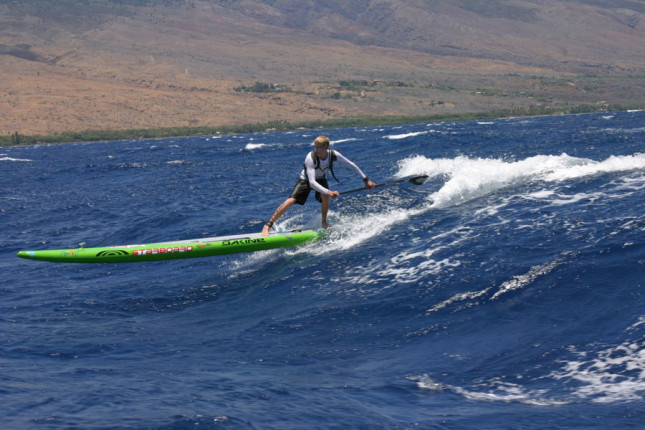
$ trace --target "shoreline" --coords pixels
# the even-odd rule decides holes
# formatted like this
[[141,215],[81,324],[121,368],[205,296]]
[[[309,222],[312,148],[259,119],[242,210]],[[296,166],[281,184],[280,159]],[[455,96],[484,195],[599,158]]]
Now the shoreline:
[[0,147],[19,146],[41,144],[56,144],[90,142],[102,142],[195,136],[206,135],[247,134],[262,132],[281,132],[302,129],[327,129],[353,127],[407,124],[429,122],[462,121],[516,117],[528,117],[588,113],[612,112],[643,108],[643,106],[607,105],[593,105],[583,104],[574,106],[536,106],[517,108],[500,109],[491,111],[405,116],[370,116],[339,118],[301,122],[275,121],[251,124],[214,126],[189,126],[149,129],[99,130],[71,131],[53,135],[20,135],[18,132],[0,137]]

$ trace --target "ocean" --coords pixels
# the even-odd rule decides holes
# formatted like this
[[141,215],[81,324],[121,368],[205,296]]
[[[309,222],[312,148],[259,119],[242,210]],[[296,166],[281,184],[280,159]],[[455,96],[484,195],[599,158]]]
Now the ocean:
[[[0,148],[0,415],[6,429],[572,429],[643,428],[645,415],[645,110],[609,113],[250,134]],[[410,175],[429,175],[423,186],[406,182],[341,196],[330,205],[330,228],[322,241],[298,247],[229,256],[129,264],[64,264],[18,260],[19,250],[131,244],[259,232],[294,185],[316,135],[329,135],[333,148],[354,161],[376,184]],[[275,227],[285,229],[320,229],[320,207],[311,195],[306,205],[291,208]],[[360,176],[339,164],[331,188],[341,191],[363,186]]]

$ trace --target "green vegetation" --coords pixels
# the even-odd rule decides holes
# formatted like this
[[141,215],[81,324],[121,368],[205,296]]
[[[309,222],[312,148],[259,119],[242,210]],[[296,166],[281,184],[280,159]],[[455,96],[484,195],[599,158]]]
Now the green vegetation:
[[364,89],[364,87],[372,86],[376,86],[376,81],[372,81],[371,83],[366,80],[340,80],[339,83],[340,88],[344,90],[355,91],[360,91]]
[[250,86],[243,86],[233,88],[237,92],[245,92],[264,93],[287,92],[291,92],[291,88],[283,85],[277,84],[272,84],[260,82],[256,82],[256,83]]
[[95,141],[111,141],[222,134],[237,134],[273,131],[285,131],[301,129],[339,128],[361,126],[373,126],[432,122],[476,120],[508,117],[587,113],[600,112],[611,112],[629,109],[642,108],[642,106],[598,105],[580,105],[576,106],[535,106],[504,109],[487,112],[455,113],[412,116],[374,116],[317,120],[292,123],[283,120],[235,126],[207,127],[179,127],[152,129],[109,130],[92,130],[76,132],[69,132],[48,136],[30,136],[22,135],[17,132],[6,136],[0,136],[0,146],[7,146],[23,144],[44,144]]
[[[11,144],[14,145],[19,145],[21,142],[22,138],[19,134],[18,132],[14,132],[11,136]],[[1,140],[0,143],[1,145]]]
[[330,90],[334,92],[326,92],[326,97],[336,100],[345,99],[354,99],[352,92],[360,94],[361,97],[365,97],[365,92],[370,91],[378,91],[375,87],[379,86],[390,87],[411,87],[414,85],[399,81],[382,81],[374,79],[370,81],[359,79],[350,79],[346,80],[339,80],[337,85],[332,84],[323,89],[326,90]]
[[502,91],[498,89],[482,88],[478,88],[472,93],[476,95],[489,96],[502,96],[503,92]]
[[[357,79],[351,79],[347,80],[339,80],[337,85],[332,86],[336,90],[330,97],[334,99],[340,99],[341,95],[340,91],[349,91],[360,92],[366,89],[381,85],[389,87],[407,87],[412,85],[399,81],[386,81],[372,80],[372,81]],[[243,85],[233,88],[237,92],[268,93],[293,92],[292,88],[286,85],[256,81],[253,85]]]
[[368,87],[374,87],[380,85],[391,87],[406,87],[411,85],[401,81],[386,81],[374,80],[370,81],[357,79],[353,79],[351,80],[340,80],[338,84],[340,89],[345,90],[355,91],[359,91],[363,90]]

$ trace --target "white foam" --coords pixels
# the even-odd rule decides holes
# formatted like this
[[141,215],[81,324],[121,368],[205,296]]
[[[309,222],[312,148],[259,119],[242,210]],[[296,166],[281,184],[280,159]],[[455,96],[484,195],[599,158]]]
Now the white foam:
[[630,190],[631,191],[640,191],[645,189],[645,175],[638,177],[628,177],[620,178],[620,183],[616,184],[618,189]]
[[574,396],[600,403],[609,403],[629,401],[641,402],[645,399],[643,395],[645,391],[645,342],[640,341],[627,341],[615,346],[608,346],[604,349],[597,352],[588,352],[580,351],[575,347],[569,347],[570,351],[577,356],[577,359],[562,362],[562,369],[551,373],[549,377],[569,383],[575,380],[575,387]]
[[574,402],[587,401],[606,404],[610,403],[641,402],[645,399],[645,341],[638,334],[645,322],[645,316],[641,316],[633,325],[627,328],[626,332],[636,336],[635,340],[628,340],[615,345],[606,345],[599,349],[597,342],[589,345],[590,350],[582,350],[577,346],[570,346],[568,350],[574,358],[559,361],[560,368],[538,379],[550,379],[561,382],[561,386],[569,388],[564,395],[562,388],[536,390],[522,384],[522,378],[518,376],[515,382],[510,382],[506,377],[493,377],[484,381],[480,381],[468,388],[441,383],[427,375],[413,376],[406,378],[416,383],[417,388],[434,391],[451,391],[473,401],[506,402],[517,402],[525,404],[545,406],[566,404]]
[[[615,156],[599,162],[563,154],[558,156],[540,155],[517,161],[506,161],[498,159],[484,159],[461,156],[451,159],[429,159],[423,156],[410,157],[401,161],[396,177],[425,173],[433,178],[447,178],[438,191],[428,190],[427,204],[418,204],[411,208],[401,208],[394,200],[390,205],[382,203],[362,215],[349,215],[330,210],[329,218],[335,226],[329,230],[324,241],[287,251],[293,253],[306,253],[321,255],[351,249],[379,236],[396,224],[403,223],[410,218],[420,216],[428,211],[460,204],[472,199],[490,194],[503,187],[540,183],[540,189],[502,199],[473,212],[474,217],[498,215],[515,197],[548,201],[550,205],[574,204],[584,200],[592,202],[605,196],[597,191],[567,195],[557,190],[545,188],[545,184],[558,183],[572,177],[580,177],[605,172],[626,171],[645,168],[645,156],[638,154],[631,156]],[[458,226],[454,231],[444,232],[443,237],[435,237],[427,242],[438,244],[419,252],[415,247],[402,251],[388,261],[380,261],[372,266],[351,268],[339,276],[338,280],[367,285],[376,284],[385,279],[400,283],[417,283],[425,276],[452,269],[460,264],[460,255],[450,254],[448,259],[438,253],[446,248],[453,249],[462,241],[472,238],[468,230]],[[495,292],[491,292],[493,300],[506,293],[531,285],[537,277],[547,274],[565,260],[567,255],[561,255],[554,260],[531,267],[527,273],[515,276],[499,286]],[[463,302],[467,307],[484,292],[475,291],[458,297],[453,297],[427,311],[432,312],[455,302]],[[319,228],[319,213],[311,212],[310,226],[305,228]],[[632,188],[645,185],[636,181],[628,184]],[[424,185],[414,189],[424,190]]]
[[[335,274],[333,279],[337,284],[357,286],[352,292],[359,291],[362,296],[378,294],[397,285],[417,283],[430,274],[438,274],[461,265],[461,253],[449,253],[449,257],[437,256],[441,252],[468,238],[470,230],[458,228],[454,231],[442,233],[424,241],[424,245],[436,243],[436,246],[419,247],[412,243],[412,248],[404,250],[386,259],[378,258],[370,259],[365,265],[351,266],[341,273]],[[324,241],[312,245],[310,250],[300,248],[300,252],[311,252],[318,255],[348,249],[359,245],[391,228],[394,224],[402,222],[412,216],[417,215],[420,211],[399,210],[390,212],[372,213],[366,216],[353,218],[348,217],[343,219],[343,228],[335,228],[328,232]]]
[[353,138],[348,138],[346,139],[342,139],[331,141],[330,140],[330,145],[334,145],[340,143],[356,141],[358,141],[361,139]]
[[[600,162],[563,155],[556,156],[540,155],[517,161],[472,158],[461,156],[451,159],[430,159],[423,156],[408,157],[400,162],[397,177],[426,173],[433,178],[447,179],[436,192],[436,181],[429,189],[422,185],[414,188],[420,191],[427,190],[428,197],[425,203],[403,209],[395,198],[388,204],[379,199],[378,203],[356,215],[336,211],[343,199],[333,203],[328,217],[333,227],[328,230],[324,240],[304,246],[282,250],[288,255],[311,254],[318,256],[355,248],[413,217],[417,217],[429,211],[460,204],[471,199],[486,195],[507,186],[536,184],[540,185],[496,201],[472,212],[474,217],[495,216],[516,198],[543,200],[552,205],[574,204],[584,200],[594,201],[605,196],[597,191],[567,195],[558,188],[548,189],[550,184],[562,181],[572,176],[571,170],[582,176],[593,174],[645,168],[645,157],[641,154],[611,157]],[[388,284],[420,282],[427,274],[436,274],[458,266],[462,256],[453,252],[443,253],[439,252],[457,248],[461,242],[473,239],[473,231],[460,225],[451,230],[431,238],[426,242],[437,245],[420,250],[414,245],[385,261],[376,259],[365,267],[359,266],[350,268],[338,276],[338,280],[349,284],[374,285],[385,279],[392,281]],[[513,277],[494,290],[474,291],[455,296],[427,311],[433,312],[458,301],[469,307],[484,294],[491,295],[495,299],[506,293],[531,285],[537,277],[547,274],[564,261],[568,256],[564,254],[551,261],[531,267],[528,272]],[[285,215],[280,224],[286,231],[293,228],[314,229],[320,228],[320,213],[316,210],[307,210],[306,221],[302,215]],[[615,190],[621,186],[630,190],[645,186],[645,175],[630,182],[631,175],[613,180]],[[368,193],[364,203],[370,205]],[[553,214],[546,214],[546,223]],[[535,228],[534,223],[525,228]]]
[[[372,212],[368,215],[360,216],[345,215],[337,225],[327,231],[324,241],[304,248],[305,251],[317,255],[321,255],[337,251],[350,249],[376,236],[389,229],[392,225],[402,222],[420,211],[418,210],[411,210],[387,208],[381,212]],[[333,219],[339,216],[334,211],[330,211],[327,219]]]
[[437,391],[451,391],[469,400],[476,401],[510,403],[518,403],[536,406],[557,406],[566,404],[569,402],[548,398],[548,390],[529,390],[518,384],[511,383],[500,378],[494,378],[490,381],[478,385],[481,390],[470,389],[466,389],[462,387],[444,384],[434,380],[427,375],[407,377],[407,379],[416,383],[417,387],[424,390]]
[[612,156],[602,161],[597,161],[574,157],[564,154],[558,156],[540,155],[517,161],[507,161],[490,158],[486,159],[461,156],[451,159],[432,159],[421,156],[414,156],[401,161],[397,175],[402,177],[417,174],[425,174],[431,177],[443,177],[447,180],[440,189],[429,196],[434,208],[442,208],[474,199],[508,186],[537,181],[558,182],[605,173],[620,172],[645,169],[645,153],[623,156]]
[[606,160],[598,162],[590,160],[578,159],[571,157],[562,165],[555,168],[550,172],[545,175],[545,180],[556,181],[578,178],[604,173],[609,173],[645,169],[645,154],[637,154],[629,156],[611,156]]
[[[504,294],[528,287],[534,283],[539,277],[546,275],[565,262],[573,254],[565,252],[556,258],[547,262],[533,266],[524,274],[514,276],[510,279],[502,283],[492,295],[489,300],[495,300]],[[458,293],[430,308],[426,310],[426,314],[433,313],[453,305],[462,303],[461,308],[471,307],[478,304],[488,296],[494,288],[488,287],[480,290]]]
[[479,291],[475,291],[460,293],[453,296],[448,299],[443,301],[436,305],[426,311],[426,315],[427,314],[438,311],[454,304],[455,303],[463,301],[471,301],[479,298],[485,295],[489,292],[491,288],[487,288]]
[[628,331],[630,331],[634,330],[640,326],[645,324],[645,316],[640,316],[638,320],[638,321],[628,328]]
[[31,162],[34,160],[28,159],[23,159],[8,157],[0,157],[0,161],[20,162]]
[[549,273],[558,266],[565,262],[566,258],[570,254],[565,252],[559,257],[551,261],[531,267],[529,271],[525,274],[515,276],[511,279],[505,282],[499,287],[497,292],[491,297],[491,300],[495,300],[504,294],[513,291],[524,288],[532,284],[536,279]]
[[414,132],[402,134],[390,135],[384,136],[384,138],[392,140],[398,140],[416,136],[427,134],[433,131],[421,131],[419,132]]
[[625,128],[620,128],[616,127],[618,128],[607,128],[600,131],[612,134],[634,134],[645,133],[645,127]]

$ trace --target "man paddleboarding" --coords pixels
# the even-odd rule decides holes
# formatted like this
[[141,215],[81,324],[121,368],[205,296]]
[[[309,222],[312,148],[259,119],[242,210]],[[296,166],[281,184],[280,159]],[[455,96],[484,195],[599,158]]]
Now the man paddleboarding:
[[335,199],[339,196],[339,192],[330,190],[326,175],[327,171],[331,172],[332,176],[336,179],[333,169],[334,162],[338,161],[348,166],[362,177],[366,187],[373,189],[375,185],[361,170],[357,165],[337,151],[329,149],[330,142],[327,136],[319,136],[314,141],[314,150],[306,156],[303,169],[297,182],[290,195],[277,209],[273,215],[263,228],[262,236],[268,236],[271,227],[295,203],[304,205],[312,189],[316,192],[315,197],[321,204],[322,226],[327,229],[327,215],[329,207],[330,198]]

